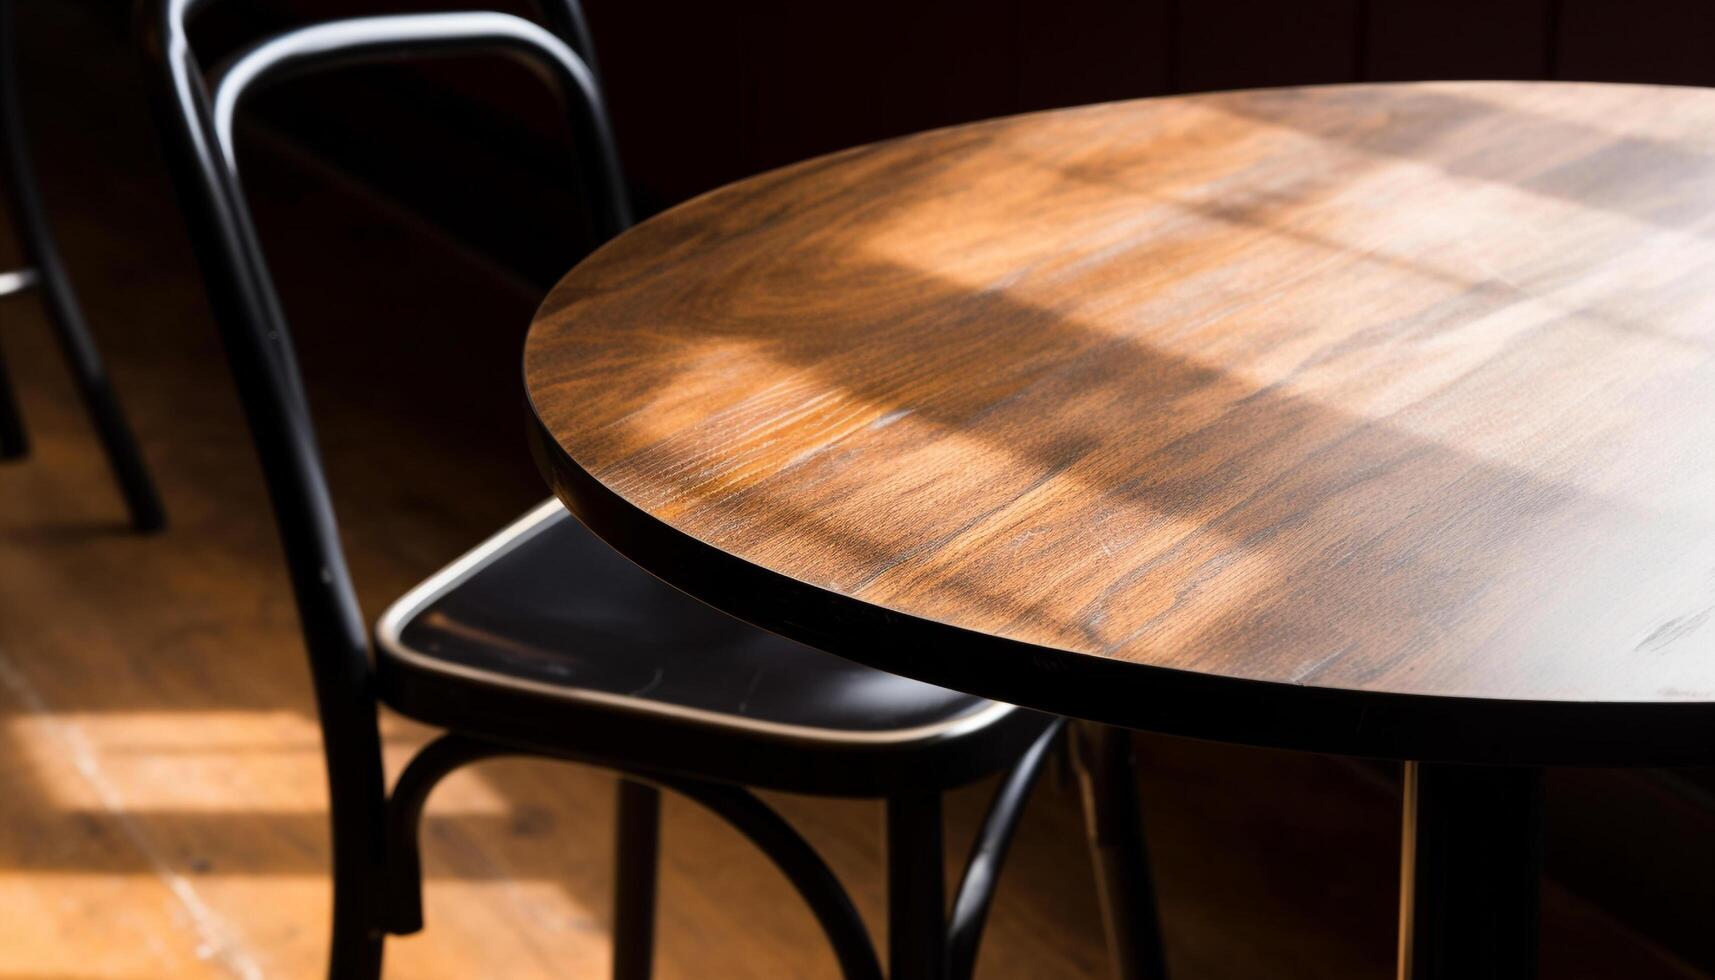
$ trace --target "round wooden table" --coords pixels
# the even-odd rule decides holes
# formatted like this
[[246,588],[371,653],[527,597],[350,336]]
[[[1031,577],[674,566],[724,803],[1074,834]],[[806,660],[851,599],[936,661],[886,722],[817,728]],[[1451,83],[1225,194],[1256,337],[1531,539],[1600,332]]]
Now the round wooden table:
[[524,368],[544,468],[565,503],[612,545],[667,581],[758,625],[887,670],[1076,718],[1180,735],[1408,761],[1402,976],[1521,977],[1533,960],[1539,765],[1689,763],[1715,758],[1715,92],[1644,86],[1457,82],[1285,89],[1146,100],[1011,117],[858,148],[755,177],[695,199],[631,229],[570,272],[542,307],[529,337]]

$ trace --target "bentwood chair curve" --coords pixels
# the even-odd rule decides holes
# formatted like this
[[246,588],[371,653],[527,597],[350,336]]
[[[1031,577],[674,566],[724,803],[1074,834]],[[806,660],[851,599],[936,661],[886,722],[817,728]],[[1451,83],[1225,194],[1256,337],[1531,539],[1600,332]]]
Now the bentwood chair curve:
[[[512,15],[485,12],[352,18],[304,27],[261,40],[206,78],[184,31],[197,0],[145,0],[140,18],[160,128],[218,325],[265,473],[294,588],[311,667],[330,782],[335,897],[330,976],[374,977],[380,970],[384,933],[405,934],[421,927],[416,821],[428,792],[450,769],[505,753],[538,755],[603,765],[621,773],[615,917],[615,976],[642,977],[650,971],[660,786],[679,792],[720,814],[765,851],[811,905],[848,977],[879,977],[879,961],[850,901],[826,865],[787,824],[742,786],[887,799],[891,974],[896,977],[969,975],[1001,855],[1059,723],[1054,719],[871,670],[741,624],[650,578],[589,533],[555,502],[545,503],[404,597],[381,618],[372,647],[352,588],[287,327],[240,185],[232,136],[244,96],[260,84],[327,65],[477,49],[532,60],[558,85],[575,137],[577,162],[600,233],[614,235],[629,223],[626,200],[581,14],[572,0],[545,5],[552,31]],[[948,914],[941,878],[940,793],[1010,766]],[[390,795],[384,786],[376,702],[448,730],[408,765]]]

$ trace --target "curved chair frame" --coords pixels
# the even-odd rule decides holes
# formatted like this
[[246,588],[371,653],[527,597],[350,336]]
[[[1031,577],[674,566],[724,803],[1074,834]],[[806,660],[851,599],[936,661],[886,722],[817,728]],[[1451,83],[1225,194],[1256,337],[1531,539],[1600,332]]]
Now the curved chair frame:
[[[334,915],[330,976],[375,977],[379,970],[385,933],[411,933],[422,926],[417,826],[424,803],[439,779],[456,768],[498,755],[534,755],[599,765],[620,772],[615,976],[649,975],[659,788],[667,788],[707,807],[743,833],[783,871],[817,916],[847,977],[880,978],[879,959],[845,891],[809,844],[755,796],[735,786],[694,779],[621,757],[611,749],[567,749],[449,733],[429,745],[405,769],[390,795],[386,792],[377,719],[378,695],[368,636],[348,572],[286,321],[267,272],[238,178],[231,127],[245,96],[259,85],[320,66],[475,51],[523,57],[557,87],[573,126],[578,165],[587,184],[602,191],[592,209],[599,234],[610,237],[629,225],[626,197],[581,15],[575,0],[548,3],[546,17],[563,37],[519,17],[487,12],[362,17],[311,25],[268,38],[238,54],[214,73],[211,93],[186,35],[186,22],[204,0],[142,0],[142,39],[154,72],[153,94],[174,176],[247,418],[259,452],[285,551],[308,650],[329,778],[333,833]],[[1005,780],[979,835],[948,921],[940,875],[922,871],[942,866],[939,793],[888,798],[891,976],[969,976],[1000,863],[1030,788],[1064,723],[1046,719]]]
[[[39,288],[55,336],[76,383],[77,390],[99,438],[136,530],[150,532],[164,528],[165,516],[154,484],[106,372],[104,362],[93,340],[49,224],[31,162],[15,61],[16,45],[13,0],[0,0],[0,188],[14,218],[26,268],[0,274],[0,298]],[[0,355],[0,460],[26,456],[28,440],[19,406]]]

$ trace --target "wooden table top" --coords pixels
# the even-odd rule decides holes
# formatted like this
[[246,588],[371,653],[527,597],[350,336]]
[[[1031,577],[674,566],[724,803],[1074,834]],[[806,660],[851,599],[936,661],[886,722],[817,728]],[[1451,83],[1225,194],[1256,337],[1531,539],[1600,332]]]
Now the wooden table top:
[[547,299],[530,333],[524,367],[545,466],[561,495],[593,528],[649,569],[744,618],[892,670],[1028,705],[1148,728],[1334,751],[1486,761],[1664,761],[1715,752],[1715,92],[1661,87],[1546,83],[1438,83],[1266,90],[1135,101],[1014,117],[854,149],[733,184],[642,223],[572,270]]

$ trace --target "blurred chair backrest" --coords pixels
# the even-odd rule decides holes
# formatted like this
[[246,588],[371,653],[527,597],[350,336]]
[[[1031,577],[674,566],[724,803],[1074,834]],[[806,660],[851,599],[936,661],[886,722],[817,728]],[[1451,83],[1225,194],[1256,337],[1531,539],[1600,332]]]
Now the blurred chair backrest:
[[233,138],[234,121],[247,96],[261,85],[321,68],[365,62],[487,51],[523,59],[555,84],[572,124],[578,170],[593,199],[590,203],[597,232],[604,239],[624,229],[631,219],[606,111],[593,69],[588,36],[577,0],[545,0],[545,17],[554,31],[513,15],[479,11],[358,17],[318,23],[271,35],[245,48],[206,77],[187,36],[187,20],[212,0],[141,0],[140,27],[158,126],[219,331],[262,465],[287,561],[308,651],[329,773],[336,865],[352,879],[378,880],[383,780],[367,625],[350,581],[293,344],[241,187]]

